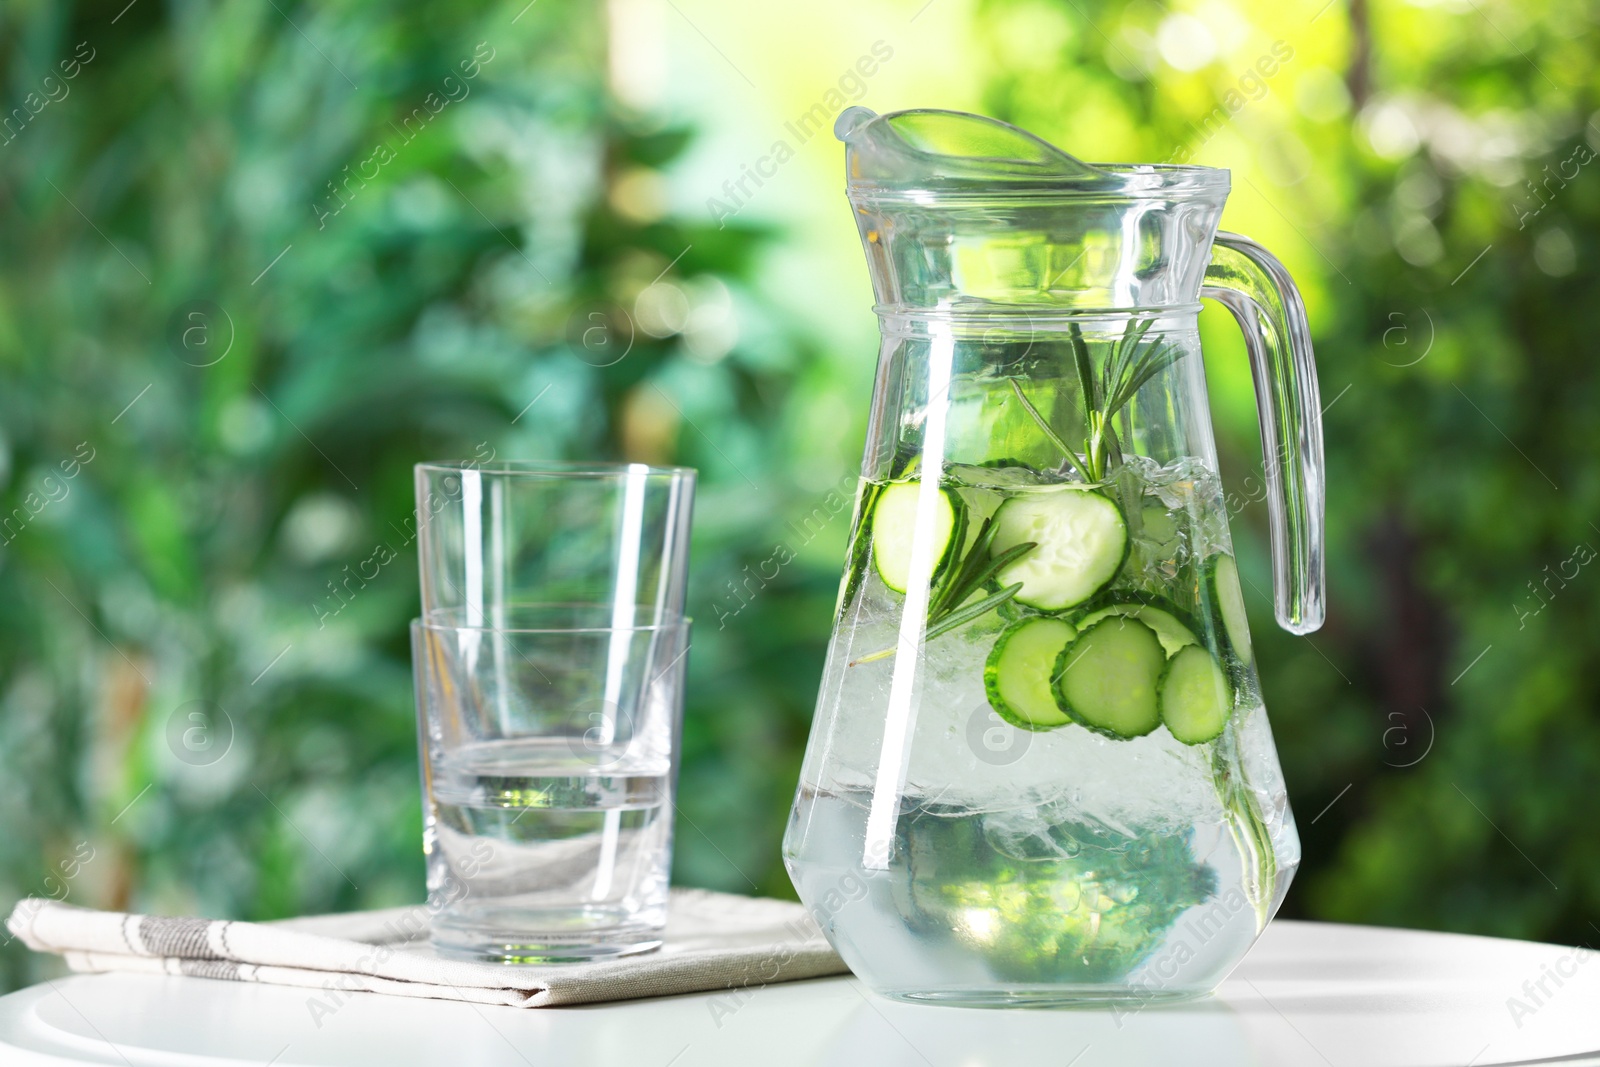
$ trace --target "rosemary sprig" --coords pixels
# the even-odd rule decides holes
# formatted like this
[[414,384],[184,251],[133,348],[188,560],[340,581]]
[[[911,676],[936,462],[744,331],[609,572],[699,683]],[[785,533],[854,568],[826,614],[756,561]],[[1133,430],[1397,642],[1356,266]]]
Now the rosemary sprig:
[[1010,383],[1017,398],[1025,410],[1036,423],[1047,438],[1063,452],[1067,459],[1079,472],[1086,481],[1093,481],[1075,451],[1058,435],[1024,393],[1018,380],[1012,377]]
[[991,516],[984,520],[973,543],[963,554],[961,559],[947,568],[939,580],[930,599],[929,624],[931,629],[957,609],[998,572],[1035,547],[1034,542],[1023,542],[995,556],[989,556],[997,529]]
[[1085,440],[1081,453],[1068,445],[1024,394],[1018,379],[1011,379],[1012,388],[1025,410],[1051,442],[1061,449],[1068,462],[1090,483],[1102,482],[1110,469],[1121,462],[1121,447],[1113,422],[1119,413],[1148,381],[1183,355],[1182,349],[1165,343],[1143,343],[1155,320],[1148,320],[1130,325],[1112,347],[1099,377],[1095,374],[1089,346],[1076,322],[1069,325],[1069,341],[1083,406]]
[[945,615],[939,623],[930,626],[925,632],[924,641],[930,641],[966,623],[974,620],[1013,597],[1023,587],[1021,582],[1006,587],[991,595]]
[[[931,590],[924,642],[931,641],[979,617],[1013,597],[1021,588],[1021,583],[1013,584],[971,603],[966,603],[1002,570],[1036,547],[1035,542],[1023,542],[991,557],[990,553],[996,532],[994,517],[985,519],[971,545],[945,568]],[[851,666],[875,661],[895,654],[897,648],[887,648],[852,661]],[[966,537],[965,516],[951,535],[958,543]]]
[[1102,393],[1095,378],[1087,344],[1078,325],[1072,322],[1068,329],[1083,403],[1087,438],[1085,448],[1085,465],[1092,481],[1099,482],[1103,473],[1103,466],[1100,460],[1104,446],[1104,430],[1115,413],[1105,410],[1102,404]]

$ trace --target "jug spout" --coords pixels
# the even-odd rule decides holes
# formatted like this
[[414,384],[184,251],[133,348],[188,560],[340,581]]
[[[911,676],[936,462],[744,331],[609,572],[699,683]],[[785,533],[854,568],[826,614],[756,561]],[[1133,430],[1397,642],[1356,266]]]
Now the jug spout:
[[880,116],[868,108],[857,106],[846,109],[835,122],[835,135],[847,145],[847,173],[853,188],[869,182],[883,188],[953,181],[992,182],[1029,179],[1079,184],[1088,188],[1114,188],[1117,179],[1111,173],[1081,161],[1036,136],[1002,121],[967,113],[934,109],[905,110]]
[[857,106],[840,114],[834,133],[846,144],[847,188],[870,264],[878,303],[885,309],[996,312],[1031,308],[1070,311],[1181,307],[1196,304],[1229,182],[1227,172],[1201,166],[1091,165],[1021,129],[994,119],[952,111],[917,109],[879,115]]

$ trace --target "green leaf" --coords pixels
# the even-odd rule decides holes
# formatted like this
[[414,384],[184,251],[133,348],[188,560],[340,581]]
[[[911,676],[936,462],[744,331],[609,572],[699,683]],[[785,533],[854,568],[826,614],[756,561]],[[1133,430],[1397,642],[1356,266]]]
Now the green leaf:
[[1156,348],[1153,355],[1148,356],[1127,379],[1112,400],[1107,409],[1108,416],[1113,414],[1126,404],[1153,376],[1172,364],[1183,355],[1183,349],[1170,345],[1161,345]]
[[973,579],[973,572],[984,567],[995,532],[992,516],[985,519],[972,546],[966,550],[961,560],[950,568],[951,580],[944,585],[930,605],[929,614],[930,621],[937,621],[940,616],[964,602],[982,583],[983,579]]
[[1119,437],[1115,429],[1111,424],[1107,423],[1102,436],[1102,452],[1105,458],[1104,469],[1113,469],[1122,465],[1122,453]]
[[1036,423],[1045,437],[1058,447],[1069,462],[1076,468],[1086,481],[1093,481],[1076,453],[1050,426],[1043,416],[1029,400],[1023,391],[1017,379],[1009,380],[1017,398],[1025,410]]
[[[967,555],[951,562],[942,573],[931,594],[929,610],[930,616],[946,602],[962,581],[961,573],[967,564]],[[951,536],[951,544],[959,546],[965,544],[969,520],[965,508],[958,508],[956,520]],[[979,542],[983,539],[984,527],[980,527]],[[985,519],[985,528],[990,520]]]
[[980,587],[1006,567],[1037,546],[1035,542],[1023,542],[991,558],[987,564],[973,576],[971,583],[972,588]]
[[1094,379],[1092,363],[1086,342],[1077,323],[1070,323],[1069,331],[1077,375],[1082,393],[1086,418],[1100,408],[1100,402]]
[[1114,345],[1106,366],[1105,384],[1101,392],[1101,396],[1112,396],[1116,391],[1116,386],[1123,380],[1128,366],[1138,348],[1139,343],[1154,323],[1154,319],[1147,319],[1139,323],[1130,322],[1123,334]]
[[924,636],[924,642],[931,641],[960,626],[977,618],[1013,597],[1022,588],[1022,583],[1016,583],[992,595],[954,612],[938,623],[929,627]]

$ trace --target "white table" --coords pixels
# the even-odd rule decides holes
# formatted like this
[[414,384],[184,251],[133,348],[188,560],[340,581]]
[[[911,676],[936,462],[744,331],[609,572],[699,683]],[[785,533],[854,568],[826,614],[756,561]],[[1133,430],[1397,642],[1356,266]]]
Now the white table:
[[1000,1011],[910,1005],[881,1000],[846,978],[782,984],[738,994],[698,995],[565,1009],[480,1008],[458,1003],[348,993],[336,1012],[314,1020],[307,1000],[315,991],[188,978],[123,975],[74,976],[0,997],[0,1066],[15,1067],[74,1064],[314,1067],[373,1064],[388,1067],[566,1067],[572,1065],[790,1067],[971,1067],[1183,1065],[1187,1067],[1377,1067],[1390,1064],[1489,1067],[1513,1063],[1600,1064],[1600,952],[1507,940],[1315,923],[1276,922],[1214,999],[1125,1013],[1110,1010]]

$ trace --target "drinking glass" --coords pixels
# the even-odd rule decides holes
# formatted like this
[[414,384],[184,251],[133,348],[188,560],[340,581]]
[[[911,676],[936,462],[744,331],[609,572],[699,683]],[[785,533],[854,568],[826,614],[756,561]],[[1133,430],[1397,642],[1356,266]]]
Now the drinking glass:
[[604,958],[657,948],[666,917],[675,779],[689,622],[682,613],[694,471],[631,465],[429,463],[416,467],[422,616],[412,624],[429,902],[434,944],[449,954],[507,962],[550,962]]

